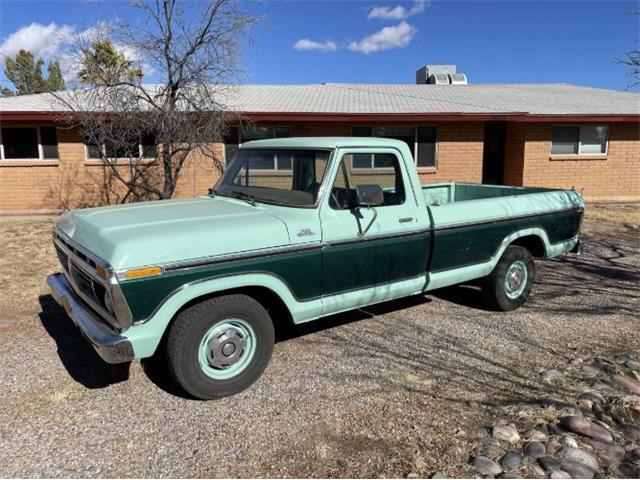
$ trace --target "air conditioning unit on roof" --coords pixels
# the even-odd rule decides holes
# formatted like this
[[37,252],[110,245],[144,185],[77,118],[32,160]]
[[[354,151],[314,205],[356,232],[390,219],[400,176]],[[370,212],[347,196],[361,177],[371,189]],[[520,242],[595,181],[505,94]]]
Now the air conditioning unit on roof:
[[467,76],[463,73],[451,73],[453,74],[448,74],[449,78],[449,83],[453,85],[464,85],[468,84]]
[[431,75],[430,74],[428,81],[429,84],[444,85],[446,85],[450,83],[449,79],[449,75],[445,73],[435,73]]

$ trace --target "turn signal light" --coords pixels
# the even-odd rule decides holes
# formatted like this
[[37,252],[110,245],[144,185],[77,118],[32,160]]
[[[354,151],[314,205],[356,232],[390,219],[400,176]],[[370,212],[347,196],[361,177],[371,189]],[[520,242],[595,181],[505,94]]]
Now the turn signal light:
[[152,267],[147,267],[136,269],[129,270],[125,272],[124,276],[126,280],[136,279],[153,276],[160,275],[162,272],[162,268],[157,266],[150,266]]
[[107,270],[103,267],[99,265],[97,265],[96,268],[96,272],[99,277],[105,280],[107,279],[108,273],[107,275]]

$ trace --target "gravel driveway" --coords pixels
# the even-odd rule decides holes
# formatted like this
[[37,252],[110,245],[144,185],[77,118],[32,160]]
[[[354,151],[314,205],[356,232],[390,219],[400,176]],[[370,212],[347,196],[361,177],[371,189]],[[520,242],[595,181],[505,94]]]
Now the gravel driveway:
[[[546,396],[571,396],[580,385],[551,386],[541,380],[542,371],[565,368],[577,356],[601,355],[609,357],[623,351],[640,351],[638,308],[640,297],[640,235],[635,231],[595,221],[588,224],[583,256],[540,262],[533,298],[523,309],[507,314],[484,311],[474,287],[457,287],[330,318],[280,334],[269,368],[255,386],[237,396],[207,403],[184,398],[159,367],[150,363],[110,366],[102,363],[43,288],[35,306],[24,300],[13,307],[5,296],[0,314],[0,477],[22,476],[53,477],[135,476],[139,477],[382,476],[429,475],[437,470],[451,476],[472,476],[468,462],[475,440],[471,433],[477,426],[490,425],[498,418],[515,418],[524,406],[542,401]],[[31,259],[22,259],[31,277],[43,278],[55,263],[34,267]],[[16,253],[24,243],[18,226],[7,238]],[[48,246],[49,236],[39,241]]]

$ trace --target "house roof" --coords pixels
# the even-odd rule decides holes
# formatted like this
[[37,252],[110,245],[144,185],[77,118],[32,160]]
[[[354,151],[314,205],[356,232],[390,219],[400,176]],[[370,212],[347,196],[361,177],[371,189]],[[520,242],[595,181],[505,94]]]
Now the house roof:
[[[595,116],[640,116],[640,94],[564,84],[480,84],[458,85],[324,83],[303,85],[249,85],[229,86],[219,94],[221,101],[229,111],[248,114],[265,115],[351,115],[446,115]],[[52,113],[64,111],[63,105],[50,94],[37,94],[0,99],[0,114],[8,118],[20,113]],[[147,85],[151,91],[157,85]]]

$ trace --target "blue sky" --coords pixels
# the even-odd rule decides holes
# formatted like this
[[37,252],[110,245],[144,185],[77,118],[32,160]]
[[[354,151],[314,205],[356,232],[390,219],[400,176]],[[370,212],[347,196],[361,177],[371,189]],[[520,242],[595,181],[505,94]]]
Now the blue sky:
[[[263,0],[250,7],[264,19],[255,29],[242,54],[243,80],[249,83],[311,83],[328,82],[413,83],[416,68],[426,63],[451,63],[467,74],[472,83],[518,83],[561,82],[623,90],[630,81],[626,67],[614,63],[615,59],[634,47],[634,40],[640,37],[639,17],[628,13],[640,9],[637,1],[431,1],[279,1]],[[19,1],[3,0],[0,4],[0,51],[13,51],[20,46],[30,48],[47,59],[59,55],[63,46],[60,41],[104,21],[127,16],[131,10],[125,1],[68,0],[60,1]],[[7,85],[5,77],[0,75],[1,85]]]

